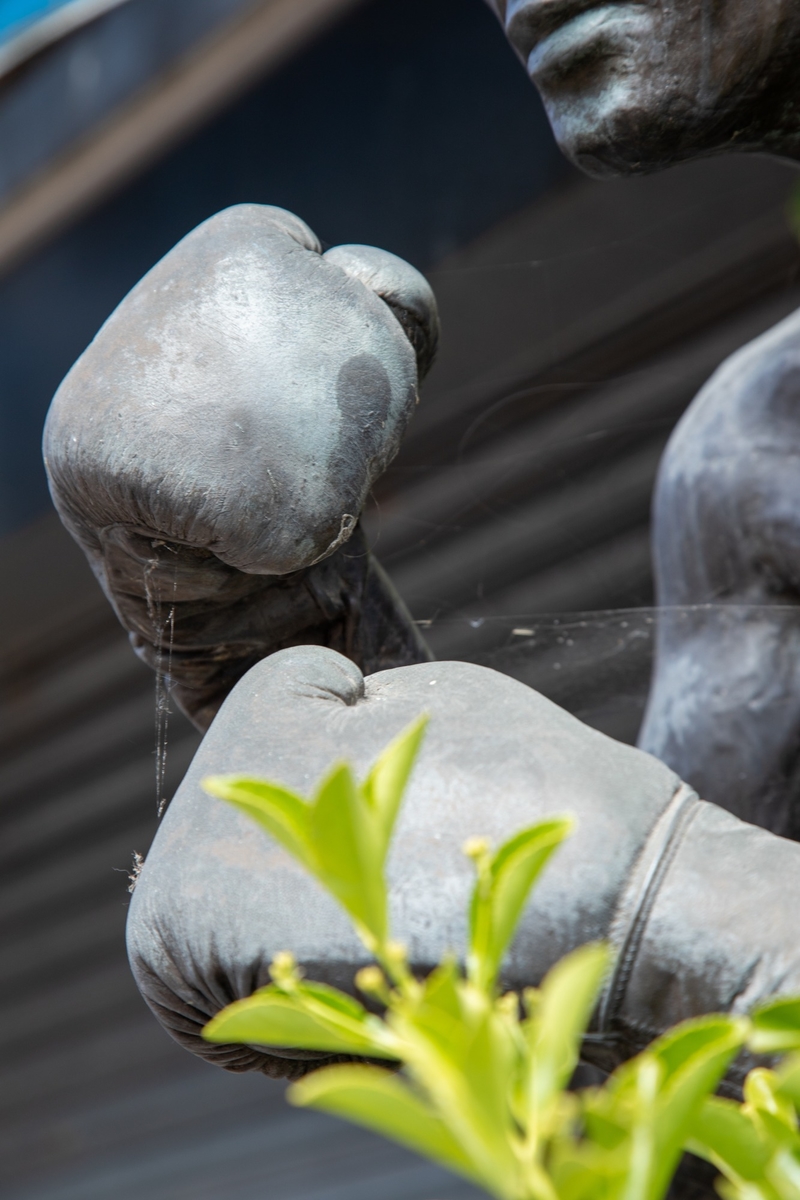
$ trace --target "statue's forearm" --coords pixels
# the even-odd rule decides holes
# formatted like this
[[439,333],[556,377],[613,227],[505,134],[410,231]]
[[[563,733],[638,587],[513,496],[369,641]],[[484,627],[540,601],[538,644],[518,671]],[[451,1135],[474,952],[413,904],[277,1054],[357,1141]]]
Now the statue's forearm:
[[[651,874],[649,895],[643,861],[632,879],[639,909],[625,911],[614,936],[622,954],[617,967],[617,992],[609,997],[604,1017],[604,1036],[599,1047],[589,1044],[586,1050],[602,1065],[612,1065],[640,1049],[664,1030],[688,1017],[715,1011],[745,1013],[774,994],[800,993],[800,942],[795,925],[800,898],[800,846],[741,821],[713,805],[696,801],[684,812],[680,828]],[[752,1063],[742,1057],[729,1073],[728,1084],[735,1089]]]
[[429,651],[393,586],[368,550],[363,533],[358,527],[346,545],[321,563],[283,577],[247,574],[227,565],[208,552],[160,539],[146,538],[118,528],[103,535],[99,575],[137,654],[168,681],[171,694],[200,729],[207,729],[227,695],[253,665],[273,652],[295,644],[318,644],[345,654],[366,673],[428,660]]
[[706,798],[747,820],[788,837],[800,834],[795,799],[795,779],[799,767],[796,732],[800,724],[800,611],[729,605],[665,608],[660,612],[656,660],[648,705],[638,745],[666,762]]

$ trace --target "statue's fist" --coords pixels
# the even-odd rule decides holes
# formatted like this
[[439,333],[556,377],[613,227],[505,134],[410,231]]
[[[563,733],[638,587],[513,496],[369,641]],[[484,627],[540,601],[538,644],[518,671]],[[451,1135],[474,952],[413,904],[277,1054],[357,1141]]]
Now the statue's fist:
[[435,306],[424,278],[398,258],[370,248],[339,247],[323,255],[315,236],[298,218],[275,208],[244,204],[217,214],[188,235],[124,299],[62,383],[49,414],[45,438],[46,461],[58,509],[85,544],[98,547],[114,525],[209,550],[224,563],[246,572],[284,575],[326,556],[351,533],[371,484],[395,453],[417,396],[417,353],[427,363],[436,341]]
[[[54,500],[67,527],[80,542],[140,652],[159,639],[152,612],[163,603],[179,606],[173,632],[177,653],[235,654],[246,664],[318,625],[339,616],[340,591],[356,609],[362,596],[353,597],[352,564],[293,600],[279,597],[280,621],[264,615],[264,607],[276,609],[273,595],[264,600],[264,578],[295,576],[332,555],[351,537],[370,486],[395,453],[416,401],[418,380],[433,358],[439,333],[434,297],[422,275],[393,255],[366,246],[337,247],[324,254],[310,228],[290,213],[269,206],[241,205],[214,216],[183,239],[124,299],[64,380],[53,402],[45,430],[45,458]],[[256,621],[242,620],[243,607],[262,609]],[[199,693],[208,688],[195,672],[190,683]]]

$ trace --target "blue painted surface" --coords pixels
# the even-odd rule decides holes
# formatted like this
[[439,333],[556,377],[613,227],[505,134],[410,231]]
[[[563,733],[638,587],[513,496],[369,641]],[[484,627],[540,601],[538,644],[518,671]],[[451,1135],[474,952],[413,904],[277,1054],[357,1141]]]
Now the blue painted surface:
[[0,43],[6,41],[17,33],[20,29],[41,17],[65,5],[70,0],[0,0]]

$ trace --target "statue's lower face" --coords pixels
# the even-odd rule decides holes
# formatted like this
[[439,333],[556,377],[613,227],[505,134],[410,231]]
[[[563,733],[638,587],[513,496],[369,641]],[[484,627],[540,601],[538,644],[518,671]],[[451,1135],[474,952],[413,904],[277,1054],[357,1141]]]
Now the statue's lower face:
[[655,170],[671,163],[724,149],[765,149],[800,157],[799,87],[794,66],[800,46],[800,3],[793,0],[591,0],[495,0],[507,32],[541,94],[560,147],[581,169],[597,176]]

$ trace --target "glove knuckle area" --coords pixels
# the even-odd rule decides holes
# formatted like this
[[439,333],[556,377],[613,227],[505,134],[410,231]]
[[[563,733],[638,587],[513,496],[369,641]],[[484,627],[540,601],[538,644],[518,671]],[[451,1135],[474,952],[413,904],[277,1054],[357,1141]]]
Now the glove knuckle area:
[[359,245],[341,245],[328,250],[324,256],[327,262],[332,263],[376,293],[393,312],[415,351],[420,379],[424,377],[432,365],[437,351],[440,335],[440,324],[435,296],[430,285],[423,275],[402,259],[388,252],[375,247]]
[[291,213],[245,204],[216,215],[186,237],[125,298],[63,382],[52,404],[45,435],[46,457],[54,497],[60,510],[88,544],[108,525],[130,525],[213,551],[219,558],[244,572],[284,574],[305,567],[331,552],[351,534],[370,485],[393,456],[416,401],[416,368],[412,349],[389,308],[376,293],[326,260],[309,230]]
[[277,651],[253,668],[225,703],[226,721],[236,723],[239,715],[248,722],[259,717],[260,711],[274,710],[273,706],[282,699],[293,704],[293,719],[299,732],[303,724],[302,701],[317,700],[352,707],[365,697],[364,676],[356,664],[336,651],[313,645],[304,645]]

